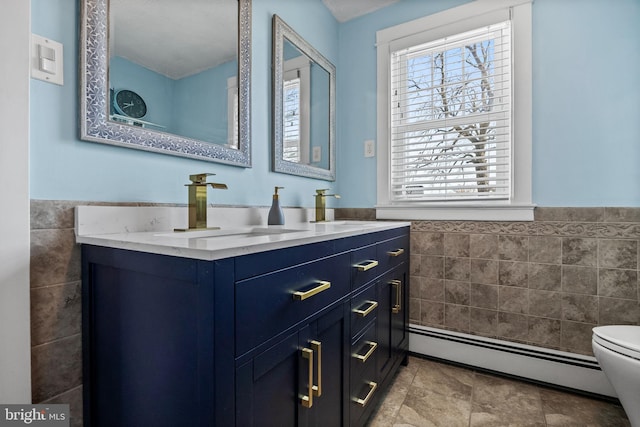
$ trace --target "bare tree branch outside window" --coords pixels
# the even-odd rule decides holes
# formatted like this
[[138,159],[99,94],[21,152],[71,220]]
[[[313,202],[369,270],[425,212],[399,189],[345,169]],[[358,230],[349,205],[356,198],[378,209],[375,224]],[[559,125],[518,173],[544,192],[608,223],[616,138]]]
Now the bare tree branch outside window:
[[431,49],[424,53],[408,54],[402,67],[404,87],[395,88],[402,93],[396,105],[398,114],[391,120],[401,124],[394,129],[394,138],[399,139],[402,152],[392,160],[398,172],[395,176],[404,185],[401,191],[407,198],[420,198],[426,187],[432,193],[449,194],[455,196],[490,194],[495,192],[500,186],[497,177],[498,165],[507,154],[497,151],[496,135],[506,132],[502,123],[493,116],[502,109],[502,95],[495,92],[503,70],[496,70],[496,51],[501,48],[494,38],[486,39],[439,50]]

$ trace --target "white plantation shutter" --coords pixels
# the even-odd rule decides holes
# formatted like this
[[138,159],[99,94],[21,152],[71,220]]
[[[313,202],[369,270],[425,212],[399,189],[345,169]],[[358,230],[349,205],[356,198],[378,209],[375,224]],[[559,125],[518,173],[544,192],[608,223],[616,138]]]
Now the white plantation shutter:
[[391,63],[390,130],[390,200],[395,202],[509,199],[511,192],[512,161],[511,36],[510,22],[506,21],[426,43],[390,52]]

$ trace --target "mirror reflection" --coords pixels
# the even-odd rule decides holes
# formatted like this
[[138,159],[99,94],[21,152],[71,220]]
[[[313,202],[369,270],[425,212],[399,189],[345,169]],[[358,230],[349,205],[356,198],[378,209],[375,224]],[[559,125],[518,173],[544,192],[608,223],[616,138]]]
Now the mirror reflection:
[[81,139],[247,167],[251,166],[249,123],[250,82],[251,0],[185,0],[178,2],[171,0],[82,0],[81,27],[81,121]]
[[330,180],[335,180],[334,112],[335,98],[335,67],[281,20],[275,14],[273,19],[274,31],[273,73],[274,101],[273,109],[274,113],[273,167],[274,171]]
[[212,143],[222,144],[232,148],[238,148],[234,108],[237,103],[237,78],[238,10],[236,2],[227,0],[184,0],[180,2],[169,0],[110,0],[109,15],[109,61],[110,119],[118,122],[161,130],[169,133]]

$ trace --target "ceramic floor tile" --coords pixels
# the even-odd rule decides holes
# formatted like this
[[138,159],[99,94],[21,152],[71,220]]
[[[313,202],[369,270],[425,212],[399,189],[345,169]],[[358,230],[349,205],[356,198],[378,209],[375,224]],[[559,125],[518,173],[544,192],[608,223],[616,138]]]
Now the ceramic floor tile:
[[406,367],[401,367],[391,386],[387,392],[377,410],[372,416],[369,427],[387,427],[392,425],[401,407],[404,402],[410,386],[417,370],[415,362],[412,368]]
[[429,427],[438,426],[449,427],[506,426],[523,427],[527,426],[558,427],[631,427],[621,405],[547,388],[429,360],[413,357],[409,357],[409,366],[401,368],[392,385],[367,427]]
[[592,399],[577,395],[541,388],[541,396],[543,408],[546,418],[547,426],[552,427],[613,426],[618,427],[631,426],[622,407],[619,405]]
[[477,374],[475,380],[473,388],[473,402],[470,426],[495,426],[499,425],[530,426],[546,426],[538,387],[499,377]]
[[431,426],[453,427],[456,426],[468,426],[470,410],[471,408],[470,395],[466,398],[457,398],[452,396],[448,396],[432,390],[426,390],[418,388],[411,388],[399,412],[394,425]]

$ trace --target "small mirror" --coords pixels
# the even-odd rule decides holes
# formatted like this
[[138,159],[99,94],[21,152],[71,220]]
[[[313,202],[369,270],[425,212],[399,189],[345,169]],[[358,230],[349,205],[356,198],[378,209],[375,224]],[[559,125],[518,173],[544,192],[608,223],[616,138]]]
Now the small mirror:
[[273,171],[326,180],[335,180],[335,67],[312,46],[301,37],[278,16],[273,15],[273,157]]
[[81,139],[139,149],[247,167],[251,166],[249,113],[251,0],[186,0],[182,2],[137,0],[82,0],[80,64],[81,68],[80,119]]

